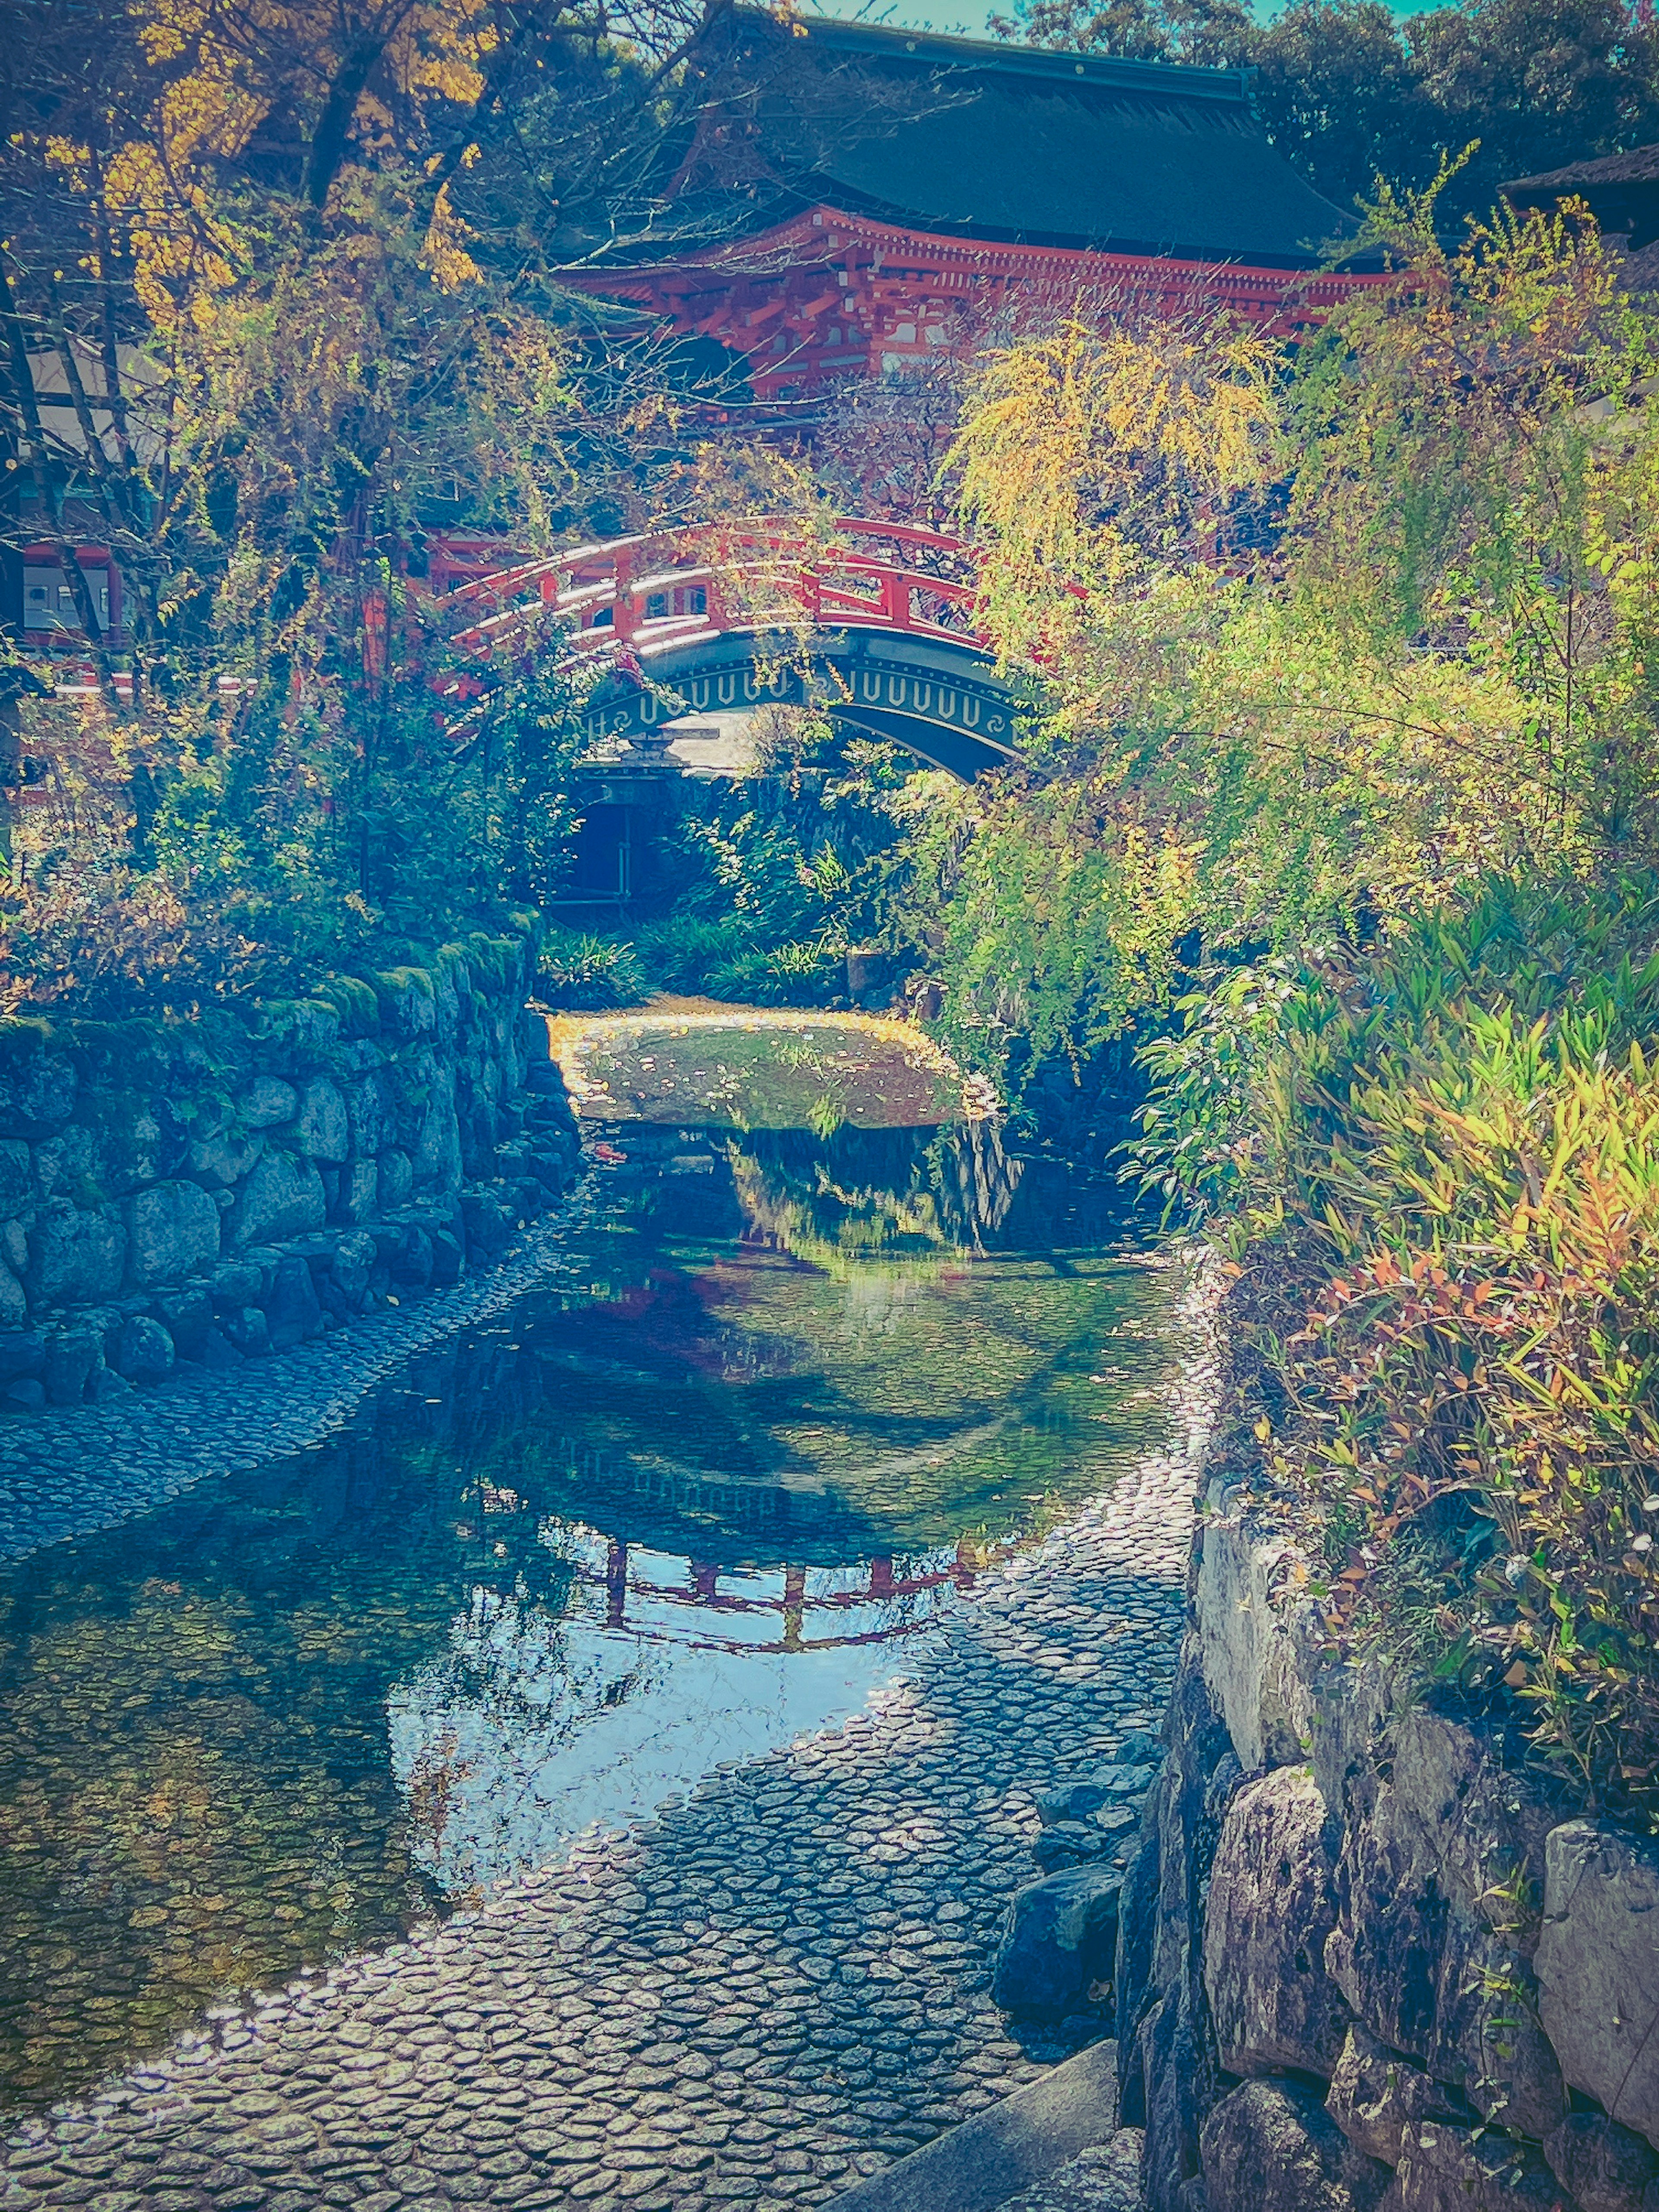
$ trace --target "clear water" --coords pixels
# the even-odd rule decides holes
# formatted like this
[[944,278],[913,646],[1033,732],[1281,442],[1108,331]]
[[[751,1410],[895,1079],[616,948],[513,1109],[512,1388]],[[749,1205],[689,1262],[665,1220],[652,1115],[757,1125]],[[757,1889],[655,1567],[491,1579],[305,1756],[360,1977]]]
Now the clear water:
[[415,1364],[337,1439],[249,1474],[208,1483],[143,1520],[41,1553],[0,1576],[0,2103],[37,2106],[82,2088],[234,1993],[409,1932],[501,1879],[555,1858],[576,1832],[638,1818],[714,1767],[843,1719],[909,1662],[968,1584],[1155,1440],[1172,1360],[1170,1277],[1139,1256],[1110,1190],[1003,1152],[989,1124],[733,1131],[686,1117],[612,1124],[586,1216],[572,1225],[562,1271],[508,1315]]

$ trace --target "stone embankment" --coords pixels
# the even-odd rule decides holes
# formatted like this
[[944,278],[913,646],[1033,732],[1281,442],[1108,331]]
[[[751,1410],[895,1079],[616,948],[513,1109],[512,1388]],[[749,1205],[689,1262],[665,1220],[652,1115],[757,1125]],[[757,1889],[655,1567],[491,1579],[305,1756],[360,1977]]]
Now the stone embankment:
[[465,1271],[498,1259],[514,1235],[567,1188],[580,1153],[573,1119],[539,1018],[525,1012],[529,946],[479,936],[441,952],[429,966],[331,981],[316,998],[265,1005],[246,1017],[212,1009],[191,1020],[106,1024],[15,1022],[0,1029],[0,1407],[23,1412],[98,1401],[166,1379],[181,1364],[223,1371],[320,1336],[376,1308],[455,1285]]
[[1146,2129],[1145,2184],[1152,2212],[1659,2212],[1659,1853],[1650,1843],[1578,1817],[1497,1727],[1436,1710],[1420,1686],[1378,1665],[1334,1663],[1288,1510],[1215,1480],[1200,1531],[1188,1626],[1164,1733],[1168,1755],[1122,1893],[1115,1982],[1122,2119]]

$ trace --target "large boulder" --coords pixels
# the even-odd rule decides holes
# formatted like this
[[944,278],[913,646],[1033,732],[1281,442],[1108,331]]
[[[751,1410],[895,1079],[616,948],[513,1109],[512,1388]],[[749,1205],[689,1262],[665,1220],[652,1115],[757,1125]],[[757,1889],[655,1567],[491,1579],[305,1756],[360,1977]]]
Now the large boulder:
[[510,1242],[516,1224],[516,1217],[502,1196],[490,1189],[465,1191],[461,1200],[468,1258],[486,1265],[499,1257]]
[[447,1192],[458,1188],[463,1177],[459,1128],[454,1105],[453,1073],[434,1060],[414,1146],[412,1162],[415,1188],[421,1190]]
[[27,1331],[0,1331],[0,1385],[21,1379],[33,1379],[41,1376],[46,1356],[46,1341],[40,1333]]
[[1644,2138],[1598,2112],[1571,2113],[1546,2140],[1543,2148],[1547,2163],[1581,2212],[1644,2212],[1644,2203],[1659,2206],[1659,2154]]
[[300,1094],[297,1123],[297,1140],[301,1152],[317,1161],[338,1165],[346,1160],[351,1149],[347,1104],[337,1085],[326,1077],[319,1076],[307,1083]]
[[252,1081],[237,1101],[238,1117],[246,1129],[260,1129],[287,1125],[294,1121],[299,1112],[299,1096],[294,1085],[278,1078],[260,1075]]
[[[1367,1723],[1375,1733],[1340,1765],[1322,1729],[1320,1781],[1335,1772],[1346,1828],[1336,1873],[1339,1921],[1326,1946],[1326,1967],[1354,2014],[1378,2040],[1466,2093],[1483,2118],[1540,2139],[1565,2113],[1562,2072],[1539,2019],[1527,1928],[1497,1869],[1523,1882],[1542,1875],[1543,1840],[1554,1820],[1547,1796],[1527,1778],[1507,1769],[1471,1728],[1415,1705]],[[1343,1737],[1340,1715],[1330,1736]]]
[[1198,1565],[1197,1608],[1202,1626],[1202,1662],[1206,1685],[1226,1725],[1243,1771],[1297,1763],[1310,1734],[1312,1701],[1299,1647],[1308,1635],[1321,1641],[1303,1550],[1275,1509],[1242,1496],[1237,1486],[1219,1480],[1212,1483]]
[[355,1158],[342,1172],[342,1183],[334,1210],[347,1224],[356,1226],[374,1219],[379,1209],[379,1168],[375,1158]]
[[416,1223],[405,1226],[387,1257],[392,1280],[399,1289],[424,1290],[432,1279],[434,1266],[433,1242],[428,1232]]
[[413,1186],[413,1168],[408,1155],[400,1149],[393,1147],[382,1152],[378,1158],[378,1186],[380,1207],[383,1214],[390,1214],[409,1203]]
[[90,1304],[116,1296],[120,1291],[126,1259],[127,1236],[115,1208],[106,1206],[82,1210],[66,1200],[52,1200],[39,1209],[28,1235],[28,1262],[24,1282],[33,1306]]
[[97,1330],[84,1328],[64,1331],[47,1339],[40,1378],[47,1401],[55,1405],[70,1405],[82,1401],[93,1373],[104,1364],[102,1339]]
[[1547,1840],[1543,1924],[1535,1955],[1541,2015],[1568,2082],[1597,2100],[1607,2114],[1659,2145],[1659,1852],[1621,1832],[1585,1820],[1556,1826]]
[[213,1267],[219,1256],[220,1209],[210,1194],[193,1182],[161,1182],[128,1200],[124,1209],[129,1239],[129,1264],[135,1280],[144,1287],[180,1281],[184,1277]]
[[1203,2123],[1200,2144],[1206,2212],[1374,2212],[1392,2178],[1387,2166],[1361,2156],[1334,2124],[1313,2091],[1292,2081],[1249,2081],[1218,2103]]
[[24,1327],[27,1318],[27,1301],[22,1285],[9,1266],[0,1261],[0,1329],[17,1329]]
[[33,1174],[30,1146],[19,1139],[0,1139],[0,1213],[11,1215],[27,1205],[34,1194]]
[[1303,1767],[1282,1767],[1240,1788],[1229,1804],[1212,1869],[1203,1935],[1204,1974],[1221,2067],[1247,2077],[1288,2068],[1329,2077],[1341,2055],[1352,2015],[1324,1967],[1324,1948],[1336,1922],[1333,1863],[1325,1842],[1326,1807],[1311,1775]]
[[377,1261],[378,1249],[374,1237],[365,1231],[357,1231],[337,1239],[326,1283],[332,1294],[330,1302],[341,1316],[360,1312]]
[[261,1156],[224,1219],[227,1241],[234,1249],[311,1233],[321,1229],[326,1215],[326,1195],[319,1170],[311,1160],[300,1160],[282,1151],[270,1150]]
[[1406,2128],[1400,2165],[1386,2200],[1386,2212],[1572,2212],[1536,2146],[1497,2130],[1470,2130],[1420,2120]]
[[1363,2154],[1393,2166],[1400,2161],[1407,2127],[1423,2118],[1455,2124],[1473,2118],[1458,2097],[1403,2057],[1376,2043],[1361,2027],[1351,2028],[1332,2078],[1326,2109],[1349,2140]]
[[210,1190],[230,1189],[248,1176],[264,1148],[264,1138],[256,1133],[246,1133],[229,1124],[194,1136],[187,1147],[185,1166],[191,1177]]
[[319,1332],[321,1323],[321,1309],[308,1263],[302,1258],[290,1254],[279,1261],[265,1305],[270,1347],[274,1351],[286,1350]]
[[193,1285],[161,1294],[154,1302],[153,1313],[167,1330],[180,1357],[195,1360],[201,1357],[201,1348],[212,1328],[213,1308],[211,1297],[205,1285]]
[[75,1108],[79,1082],[74,1063],[66,1056],[43,1051],[22,1051],[0,1066],[0,1117],[34,1131],[66,1119]]
[[128,1316],[121,1324],[115,1339],[112,1364],[118,1375],[137,1384],[159,1383],[172,1371],[175,1360],[175,1348],[168,1333],[160,1323],[146,1316]]
[[360,1157],[372,1158],[396,1137],[395,1119],[390,1105],[387,1078],[379,1068],[365,1071],[349,1085],[345,1094],[352,1152]]
[[1091,1985],[1110,1977],[1115,1953],[1121,1876],[1097,1867],[1083,1867],[1054,1874],[1017,1892],[1010,1905],[994,1970],[993,2000],[1005,2010],[1026,2017],[1059,2017],[1076,2010],[1085,2000]]

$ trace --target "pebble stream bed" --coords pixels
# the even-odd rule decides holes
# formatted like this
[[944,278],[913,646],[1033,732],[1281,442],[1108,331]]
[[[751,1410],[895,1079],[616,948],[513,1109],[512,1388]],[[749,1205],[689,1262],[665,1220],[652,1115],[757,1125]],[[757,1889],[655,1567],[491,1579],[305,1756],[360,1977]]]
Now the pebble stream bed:
[[[1079,2039],[1015,2042],[988,1996],[989,1966],[1009,1893],[1032,1876],[1036,1796],[1110,1755],[1128,1729],[1157,1725],[1175,1666],[1208,1372],[1195,1319],[1173,1449],[1145,1458],[1107,1494],[979,1583],[896,1683],[848,1723],[726,1771],[621,1835],[581,1840],[566,1860],[413,1942],[247,1996],[81,2104],[18,2124],[0,2150],[0,2212],[76,2205],[97,2212],[441,2211],[480,2205],[670,2212],[817,2205],[1033,2078]],[[556,1263],[557,1239],[537,1235],[496,1274],[402,1316],[358,1326],[261,1371],[255,1405],[240,1377],[235,1433],[227,1439],[199,1387],[119,1407],[98,1484],[70,1470],[96,1463],[80,1415],[42,1422],[31,1520],[13,1530],[15,1551],[120,1519],[219,1467],[288,1449],[332,1425],[404,1355],[513,1296]],[[18,1501],[28,1479],[27,1444],[8,1441],[0,1487]]]

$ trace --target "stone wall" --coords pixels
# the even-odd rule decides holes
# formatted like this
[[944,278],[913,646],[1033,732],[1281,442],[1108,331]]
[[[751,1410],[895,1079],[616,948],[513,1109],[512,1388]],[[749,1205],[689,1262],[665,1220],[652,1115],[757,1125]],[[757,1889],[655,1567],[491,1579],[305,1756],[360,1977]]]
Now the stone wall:
[[429,965],[327,982],[313,998],[124,1025],[14,1021],[0,1028],[0,1408],[27,1412],[161,1382],[180,1359],[225,1369],[317,1335],[378,1304],[404,1302],[499,1256],[518,1225],[548,1206],[574,1174],[579,1147],[564,1086],[548,1059],[545,1022],[525,1011],[531,950],[523,941],[476,937],[437,954]]
[[1501,1726],[1437,1710],[1418,1681],[1330,1657],[1289,1507],[1216,1482],[1196,1543],[1188,1626],[1165,1731],[1166,1764],[1149,1800],[1121,1902],[1115,1983],[1123,2122],[1144,2126],[1150,2212],[1659,2212],[1659,1846],[1575,1814]]

